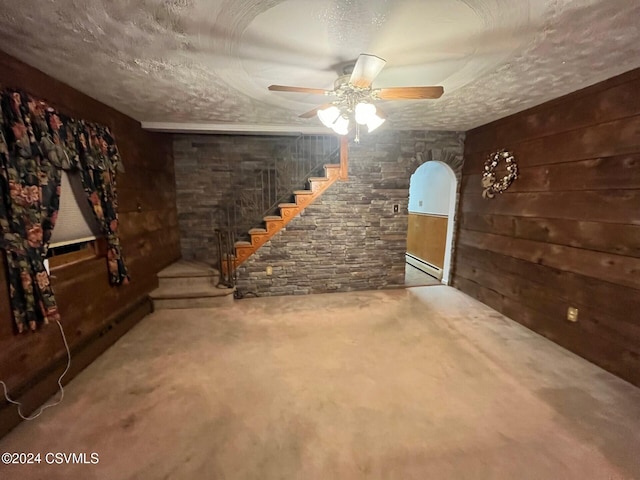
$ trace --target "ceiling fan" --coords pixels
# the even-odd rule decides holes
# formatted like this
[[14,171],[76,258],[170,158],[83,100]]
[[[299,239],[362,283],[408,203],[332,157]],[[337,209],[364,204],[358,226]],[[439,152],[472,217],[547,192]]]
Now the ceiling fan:
[[359,134],[360,126],[367,126],[370,133],[384,123],[386,117],[374,104],[374,100],[397,100],[436,99],[442,96],[444,89],[440,86],[425,86],[382,88],[376,89],[372,87],[372,82],[382,70],[386,63],[385,59],[369,54],[360,54],[356,62],[345,67],[342,75],[335,82],[333,90],[277,85],[271,85],[267,88],[271,91],[290,92],[334,96],[335,100],[329,103],[324,104],[300,115],[301,118],[310,118],[316,115],[326,127],[330,128],[339,135],[349,134],[352,116],[355,124],[356,132],[355,142],[359,142]]

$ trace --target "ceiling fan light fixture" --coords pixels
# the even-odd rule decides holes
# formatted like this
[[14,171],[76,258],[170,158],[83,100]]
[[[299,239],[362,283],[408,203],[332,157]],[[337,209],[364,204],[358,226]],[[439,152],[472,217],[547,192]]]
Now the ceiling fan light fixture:
[[349,131],[349,117],[342,115],[340,115],[331,127],[333,131],[339,135],[347,135]]
[[376,108],[373,104],[365,102],[359,102],[355,108],[355,120],[358,124],[363,125],[368,125],[369,121],[376,117]]
[[367,123],[368,131],[370,133],[372,132],[382,125],[386,120],[386,119],[381,117],[374,113],[374,115],[369,119]]
[[281,85],[271,85],[267,88],[271,91],[329,95],[335,96],[335,100],[315,108],[298,116],[306,119],[317,115],[323,125],[331,129],[338,135],[346,135],[350,132],[350,128],[355,124],[355,141],[359,142],[360,127],[365,125],[370,133],[380,127],[386,120],[386,115],[373,104],[378,100],[415,100],[438,99],[444,94],[443,86],[416,86],[375,88],[371,85],[386,63],[384,59],[371,54],[360,54],[349,70],[344,70],[342,75],[335,80],[333,90],[328,90],[317,88],[300,87]]
[[340,110],[334,104],[324,109],[317,110],[317,115],[321,122],[328,128],[333,128],[334,124],[340,115]]

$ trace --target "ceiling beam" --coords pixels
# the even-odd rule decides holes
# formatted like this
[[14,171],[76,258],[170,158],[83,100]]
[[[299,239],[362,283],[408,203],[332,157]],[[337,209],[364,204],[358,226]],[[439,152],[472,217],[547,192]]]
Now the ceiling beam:
[[143,129],[151,131],[175,133],[203,133],[236,134],[268,135],[271,134],[288,135],[311,134],[333,134],[332,131],[320,125],[305,126],[297,125],[290,126],[284,125],[233,124],[207,123],[182,123],[141,121],[141,125]]

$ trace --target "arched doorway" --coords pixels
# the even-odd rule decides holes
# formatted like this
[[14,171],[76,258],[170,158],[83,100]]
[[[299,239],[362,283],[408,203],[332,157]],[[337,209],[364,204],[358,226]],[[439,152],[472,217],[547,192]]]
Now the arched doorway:
[[[427,161],[418,167],[410,179],[409,200],[409,211],[406,260],[408,264],[407,269],[415,268],[429,275],[441,283],[449,284],[453,250],[453,240],[457,193],[457,176],[449,165],[441,161]],[[425,284],[434,283],[425,277]]]

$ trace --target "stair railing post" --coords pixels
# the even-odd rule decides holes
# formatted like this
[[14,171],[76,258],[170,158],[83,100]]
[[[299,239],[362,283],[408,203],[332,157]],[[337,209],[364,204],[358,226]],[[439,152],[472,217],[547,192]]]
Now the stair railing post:
[[217,264],[220,275],[219,279],[221,278],[223,284],[224,282],[223,257],[222,238],[220,229],[215,230],[216,235],[217,251],[218,259]]
[[[232,255],[228,254],[227,257],[227,286],[232,287],[234,286],[233,281],[233,270],[235,259]],[[232,251],[234,247],[233,238],[232,239],[233,234],[230,228],[227,231],[227,244],[229,248],[229,251]]]

